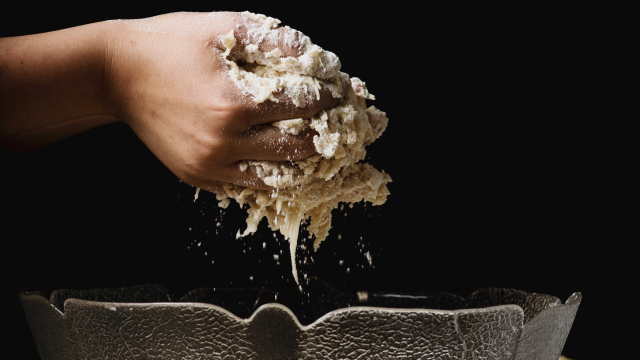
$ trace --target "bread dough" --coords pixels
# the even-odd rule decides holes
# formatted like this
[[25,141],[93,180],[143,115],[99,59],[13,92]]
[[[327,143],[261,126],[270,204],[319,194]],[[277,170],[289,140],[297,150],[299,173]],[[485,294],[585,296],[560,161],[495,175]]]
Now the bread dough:
[[[270,123],[285,133],[296,135],[308,127],[319,133],[312,139],[318,154],[302,161],[247,161],[239,164],[243,172],[250,166],[255,167],[258,177],[276,190],[257,190],[229,183],[222,184],[226,194],[218,194],[218,200],[232,198],[242,205],[249,204],[246,230],[239,237],[255,233],[262,218],[266,218],[271,229],[280,231],[289,241],[294,279],[298,282],[295,254],[301,222],[308,219],[307,231],[315,237],[314,246],[315,250],[327,236],[331,227],[331,211],[342,202],[351,203],[366,201],[376,205],[384,204],[389,193],[386,184],[392,181],[389,175],[359,161],[364,160],[366,153],[365,147],[379,137],[386,128],[388,120],[385,113],[373,107],[366,108],[365,99],[375,99],[368,91],[364,82],[339,71],[341,65],[338,57],[314,44],[305,35],[292,36],[293,32],[276,31],[280,20],[246,12],[241,15],[249,30],[247,39],[243,39],[244,50],[231,55],[231,50],[238,44],[233,31],[219,39],[227,49],[223,56],[229,67],[229,76],[244,93],[251,95],[256,103],[279,100],[272,94],[282,92],[298,107],[305,107],[314,97],[319,98],[319,89],[328,89],[334,98],[342,98],[337,107],[321,112],[309,119],[291,119]],[[284,57],[279,48],[263,54],[257,46],[264,38],[290,36],[283,40],[304,52],[299,58]]]

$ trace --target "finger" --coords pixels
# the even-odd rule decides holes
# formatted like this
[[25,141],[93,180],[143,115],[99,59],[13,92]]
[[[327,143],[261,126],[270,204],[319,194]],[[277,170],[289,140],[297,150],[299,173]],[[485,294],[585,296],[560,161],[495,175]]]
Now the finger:
[[241,170],[238,162],[229,165],[225,174],[225,178],[227,182],[234,184],[239,185],[253,189],[268,190],[274,190],[274,188],[265,184],[263,180],[258,177],[255,167],[251,166],[247,167],[244,171]]
[[287,27],[282,27],[278,26],[279,22],[275,22],[274,19],[261,17],[246,13],[241,13],[236,15],[236,26],[234,30],[235,37],[239,40],[231,53],[232,57],[243,52],[248,44],[252,44],[257,45],[259,50],[264,53],[279,49],[282,53],[282,57],[300,57],[303,53],[303,45],[302,41],[305,37],[301,32]]
[[[298,31],[287,27],[278,27],[279,20],[249,13],[241,13],[237,19],[238,24],[234,30],[236,48],[231,49],[232,58],[243,60],[253,63],[254,61],[263,65],[270,64],[278,64],[282,58],[287,59],[287,67],[296,73],[308,75],[323,79],[331,79],[338,75],[341,64],[340,60],[334,53],[324,50],[311,42],[310,38]],[[292,59],[300,57],[305,54],[309,55],[301,62],[296,64]]]
[[248,124],[252,126],[269,123],[275,121],[301,118],[306,119],[310,118],[318,114],[322,110],[332,109],[340,104],[341,98],[334,98],[330,91],[325,87],[320,87],[319,94],[319,99],[315,89],[309,88],[304,96],[306,105],[302,107],[297,106],[287,94],[280,92],[273,94],[277,102],[269,100],[259,103],[252,101],[244,103],[244,115],[247,119]]
[[[309,118],[315,115],[320,111],[338,106],[350,82],[338,76],[332,76],[327,78],[313,80],[309,83],[303,82],[299,83],[296,79],[282,91],[250,95],[247,91],[251,92],[256,90],[241,90],[246,98],[253,101],[243,101],[244,119],[249,127],[274,121],[298,118]],[[310,42],[308,38],[298,31],[287,27],[278,27],[274,19],[266,18],[247,13],[235,14],[234,21],[237,25],[233,30],[233,34],[237,41],[233,45],[229,59],[235,61],[243,70],[245,66],[244,60],[262,62],[267,60],[261,55],[254,59],[249,53],[256,54],[255,47],[250,51],[246,51],[248,45],[257,46],[261,53],[266,53],[279,48],[280,54],[275,57],[299,57]],[[229,89],[228,94],[237,99],[237,91]],[[338,60],[335,65],[335,75],[339,67]],[[224,49],[223,42],[219,42],[220,50]]]
[[205,180],[207,181],[203,181],[199,182],[199,184],[198,188],[211,192],[217,195],[226,195],[226,190],[225,192],[224,188],[220,182],[211,180]]
[[193,179],[187,183],[191,185],[219,194],[225,194],[224,188],[222,187],[221,182],[225,182],[253,189],[268,190],[273,190],[274,188],[265,184],[263,180],[258,177],[255,167],[250,166],[243,171],[240,169],[239,162],[236,162],[229,164],[222,169],[218,168],[215,174],[211,174],[211,179]]
[[274,126],[268,125],[259,125],[249,129],[241,134],[238,138],[237,149],[237,160],[259,160],[282,161],[292,161],[301,160],[317,154],[313,140],[314,135],[318,132],[308,128],[302,131],[297,135],[293,135],[285,132]]
[[[280,92],[273,94],[277,102],[269,100],[259,103],[255,102],[252,95],[243,93],[231,79],[220,77],[218,84],[224,84],[223,90],[219,93],[225,101],[226,106],[233,108],[233,117],[235,118],[236,130],[239,133],[251,127],[262,124],[267,124],[275,121],[295,119],[308,119],[317,115],[320,111],[334,108],[340,104],[342,98],[334,98],[330,90],[321,85],[319,92],[319,99],[313,88],[309,90],[307,96],[306,107],[299,107],[293,103],[287,94]],[[346,93],[347,83],[342,84],[343,94]]]

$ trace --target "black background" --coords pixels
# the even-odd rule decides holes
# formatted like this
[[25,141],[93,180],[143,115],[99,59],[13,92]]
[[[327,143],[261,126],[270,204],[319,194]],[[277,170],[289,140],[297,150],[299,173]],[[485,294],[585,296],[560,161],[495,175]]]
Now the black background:
[[[631,70],[638,47],[622,9],[580,8],[405,8],[388,4],[366,5],[340,13],[336,4],[302,3],[293,9],[280,5],[239,5],[225,8],[181,2],[168,8],[153,2],[146,10],[110,3],[82,7],[51,4],[36,7],[25,3],[1,14],[2,36],[25,35],[110,19],[145,17],[172,11],[248,10],[273,16],[310,36],[314,42],[340,56],[344,71],[365,81],[378,100],[372,103],[387,113],[391,121],[385,134],[369,148],[369,162],[392,175],[388,203],[379,207],[357,205],[343,212],[335,210],[332,232],[316,254],[299,248],[298,255],[309,260],[300,273],[317,276],[342,289],[381,291],[446,291],[466,296],[480,287],[506,287],[558,296],[564,301],[575,291],[582,291],[584,298],[563,354],[578,359],[614,357],[628,352],[615,343],[624,320],[614,312],[617,295],[631,279],[622,256],[633,238],[628,232],[632,218],[630,173],[638,164],[632,152],[631,112]],[[194,189],[182,183],[161,164],[124,124],[118,123],[96,129],[36,151],[1,160],[2,248],[4,284],[2,292],[5,313],[6,349],[34,360],[38,356],[17,296],[19,291],[115,287],[152,283],[165,284],[179,297],[192,288],[248,286],[284,290],[293,288],[286,241],[274,239],[264,223],[257,234],[239,242],[234,235],[242,227],[243,214],[234,204],[221,216],[213,196],[204,193],[193,203]],[[370,266],[361,251],[371,253],[374,267]],[[272,258],[283,249],[280,266]]]

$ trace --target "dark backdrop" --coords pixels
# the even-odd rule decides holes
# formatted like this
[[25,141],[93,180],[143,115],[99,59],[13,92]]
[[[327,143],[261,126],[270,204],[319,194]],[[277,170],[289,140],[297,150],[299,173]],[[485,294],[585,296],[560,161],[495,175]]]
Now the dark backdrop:
[[[79,8],[52,3],[35,7],[25,3],[1,14],[2,36],[25,35],[109,19],[144,17],[173,11],[248,10],[273,16],[310,36],[314,42],[340,55],[344,71],[365,81],[378,100],[373,103],[388,114],[390,123],[385,135],[369,148],[369,161],[392,176],[388,203],[379,207],[357,205],[334,213],[333,231],[317,253],[299,249],[299,256],[310,260],[299,269],[344,290],[400,291],[446,291],[466,296],[480,287],[508,287],[566,298],[577,290],[585,296],[563,353],[572,358],[585,359],[625,354],[624,348],[614,345],[621,319],[605,310],[630,277],[623,269],[621,255],[632,238],[626,231],[630,221],[630,172],[638,164],[631,156],[630,114],[626,112],[632,93],[625,93],[636,44],[627,40],[631,29],[618,11],[589,8],[562,10],[554,8],[509,9],[505,8],[400,9],[389,5],[367,6],[337,14],[336,5],[306,3],[293,11],[282,6],[234,6],[226,9],[181,3],[175,6],[148,5],[148,11],[107,3]],[[180,182],[146,148],[124,124],[117,123],[99,128],[39,150],[2,160],[0,196],[3,210],[2,233],[4,286],[2,292],[5,314],[9,314],[5,347],[34,359],[38,356],[17,296],[18,291],[114,287],[151,283],[166,284],[178,297],[193,288],[251,286],[283,290],[293,288],[286,242],[263,226],[256,235],[239,242],[234,235],[243,225],[243,213],[233,204],[222,216],[212,195],[202,193],[194,204],[194,189]],[[284,249],[280,266],[272,257]],[[367,251],[372,255],[373,266],[364,258]]]

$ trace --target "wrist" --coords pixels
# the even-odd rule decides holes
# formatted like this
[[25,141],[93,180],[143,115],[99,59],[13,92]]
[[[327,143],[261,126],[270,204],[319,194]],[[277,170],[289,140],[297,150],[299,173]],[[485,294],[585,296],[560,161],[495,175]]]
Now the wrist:
[[102,82],[103,86],[103,105],[109,115],[114,116],[131,126],[131,122],[135,120],[136,102],[139,98],[141,81],[144,77],[149,64],[143,57],[149,55],[148,39],[138,31],[131,31],[130,26],[131,20],[110,20],[102,23],[104,34],[104,69]]

